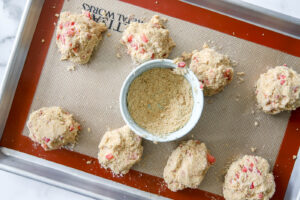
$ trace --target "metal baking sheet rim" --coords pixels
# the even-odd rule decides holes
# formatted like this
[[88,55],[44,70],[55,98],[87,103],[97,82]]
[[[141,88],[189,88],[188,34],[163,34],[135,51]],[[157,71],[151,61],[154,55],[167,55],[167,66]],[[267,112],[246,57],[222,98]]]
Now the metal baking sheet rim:
[[[4,147],[0,147],[0,169],[6,171],[19,175],[37,180],[45,183],[66,189],[74,192],[95,198],[104,199],[120,198],[141,199],[168,199],[151,193],[146,192],[109,180],[49,161],[10,149]],[[28,0],[25,6],[11,54],[9,58],[8,62],[0,90],[0,138],[2,136],[3,131],[13,99],[15,92],[24,64],[36,26],[44,1],[38,0]],[[285,199],[293,199],[300,200],[300,191],[297,189],[300,188],[300,161],[297,159],[289,181],[288,187],[285,195]],[[298,157],[300,157],[300,151],[298,151]],[[34,168],[38,169],[33,171]]]

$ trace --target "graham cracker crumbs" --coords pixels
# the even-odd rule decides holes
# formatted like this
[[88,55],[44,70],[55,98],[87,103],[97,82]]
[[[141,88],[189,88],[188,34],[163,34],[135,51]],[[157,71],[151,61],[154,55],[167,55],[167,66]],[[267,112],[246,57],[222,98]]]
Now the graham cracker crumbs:
[[138,125],[155,135],[161,136],[176,131],[185,125],[190,118],[193,106],[194,105],[191,86],[183,76],[172,73],[172,69],[158,68],[154,68],[143,73],[132,82],[129,88],[127,99],[129,112],[132,118]]
[[112,35],[109,31],[109,33],[107,33],[107,37],[110,37]]
[[254,124],[257,128],[259,125],[260,124],[256,121],[255,120]]
[[256,148],[254,147],[252,147],[250,148],[251,152],[255,152],[256,150]]
[[130,20],[134,19],[135,15],[133,14],[131,14],[128,16],[129,20]]
[[121,54],[120,53],[116,53],[116,57],[119,58],[121,58]]
[[68,69],[66,70],[71,71],[75,71],[75,67],[76,66],[72,65],[66,68]]
[[42,39],[41,42],[44,43],[45,41],[45,39]]
[[106,12],[103,10],[102,9],[101,14],[103,17],[106,17]]
[[293,155],[293,160],[296,160],[297,158],[297,156],[295,155]]
[[186,52],[184,51],[181,56],[184,61],[187,60],[191,59],[192,55],[192,53],[190,52]]
[[[202,47],[204,49],[205,48],[209,48],[208,44],[205,42]],[[210,42],[210,40],[207,41]]]
[[244,76],[245,74],[245,72],[237,72],[236,74],[239,76]]
[[88,132],[91,132],[91,128],[87,127],[89,128],[87,128]]
[[92,162],[92,160],[88,160],[87,162],[86,160],[86,164],[91,164]]
[[55,17],[59,17],[60,16],[57,12],[55,15]]

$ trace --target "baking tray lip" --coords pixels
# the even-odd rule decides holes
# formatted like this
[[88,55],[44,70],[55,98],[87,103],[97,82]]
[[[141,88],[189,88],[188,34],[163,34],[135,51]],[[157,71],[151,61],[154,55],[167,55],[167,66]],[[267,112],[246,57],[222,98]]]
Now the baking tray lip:
[[[52,185],[94,198],[101,199],[168,199],[168,198],[147,192],[128,186],[100,177],[72,168],[34,156],[14,150],[4,147],[0,147],[0,169],[11,172],[15,174],[34,179]],[[86,187],[89,186],[90,190],[80,188],[84,182]],[[106,194],[99,193],[100,190],[106,190]],[[48,172],[46,176],[42,176],[44,172]],[[36,170],[27,170],[30,169],[39,168]]]
[[179,0],[188,4],[200,7],[231,17],[260,27],[269,30],[291,37],[296,39],[300,39],[300,18],[298,18],[280,13],[272,10],[261,7],[239,0],[225,0],[221,1],[217,0]]
[[[7,63],[3,79],[1,84],[0,91],[0,139],[2,136],[6,122],[10,109],[18,83],[27,55],[30,46],[34,31],[34,28],[38,20],[32,21],[33,29],[29,34],[25,35],[24,31],[27,27],[25,26],[28,21],[29,13],[35,1],[35,8],[37,11],[39,7],[41,11],[44,0],[40,1],[38,6],[37,0],[27,0],[22,15],[17,31],[16,37]],[[27,37],[27,41],[24,41],[24,37]]]
[[[34,27],[32,33],[30,40],[27,40],[26,44],[22,43],[24,38],[24,26],[28,18],[29,10],[34,7],[36,10],[38,1],[42,6],[44,1],[34,0],[28,0],[19,26],[18,32],[13,48],[13,50],[8,63],[0,93],[0,119],[4,118],[6,119],[14,96],[14,92],[16,88],[25,60],[31,41],[34,31]],[[19,169],[18,163],[22,161],[22,159],[15,157],[11,155],[0,154],[0,161],[1,165],[0,169],[10,171],[17,174]],[[7,165],[4,161],[11,158],[16,165],[12,166]],[[4,126],[5,125],[0,124],[0,136],[2,136]],[[36,177],[32,174],[31,178],[37,179],[41,181],[43,177]],[[80,188],[74,188],[73,192],[74,191],[82,194],[82,191],[79,192]],[[54,162],[46,161],[56,165],[60,165]],[[27,161],[33,165],[34,164],[30,159]],[[4,147],[1,147],[1,152],[3,152]],[[7,98],[7,94],[13,98]],[[5,124],[5,120],[1,120],[2,123]],[[23,171],[23,175],[26,176],[25,173],[27,171]],[[88,174],[91,176],[100,178],[100,177]],[[52,184],[50,179],[47,183]],[[17,55],[22,53],[23,57]],[[13,82],[15,79],[15,89]],[[66,188],[67,185],[60,186]],[[43,161],[43,159],[37,158],[39,160]],[[20,47],[21,44],[26,46]],[[8,88],[8,83],[11,85]],[[37,157],[31,156],[35,159]],[[39,12],[42,8],[41,5]],[[68,167],[62,166],[71,169],[73,169]],[[58,181],[55,185],[59,184]],[[77,170],[80,172],[85,173],[81,171]],[[8,112],[5,114],[6,110]],[[2,108],[6,107],[6,109]],[[18,151],[12,150],[16,152]],[[289,192],[289,190],[286,191]]]

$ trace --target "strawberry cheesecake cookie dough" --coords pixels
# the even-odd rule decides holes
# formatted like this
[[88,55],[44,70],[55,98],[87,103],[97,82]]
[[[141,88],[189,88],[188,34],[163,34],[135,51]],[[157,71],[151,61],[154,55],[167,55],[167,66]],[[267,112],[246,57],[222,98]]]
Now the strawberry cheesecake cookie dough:
[[277,67],[270,69],[265,73],[261,74],[256,84],[256,97],[259,108],[266,113],[271,114],[276,114],[282,111],[290,110],[294,110],[300,106],[300,75],[295,71],[285,66],[277,66]]
[[97,23],[92,20],[90,12],[86,11],[82,11],[82,14],[73,14],[69,12],[61,12],[60,17],[58,24],[56,34],[56,43],[58,48],[62,55],[61,59],[66,60],[68,59],[73,62],[80,64],[84,64],[88,62],[91,56],[94,49],[102,38],[102,32],[107,30],[105,24],[101,23]]
[[75,145],[78,132],[80,129],[80,124],[74,120],[72,114],[65,111],[59,107],[44,107],[30,114],[29,120],[27,124],[30,132],[29,137],[35,142],[39,143],[46,151],[51,150],[58,149],[65,146],[71,146]]
[[167,162],[167,164],[164,170],[163,176],[168,188],[174,192],[187,188],[197,188],[203,180],[206,173],[211,165],[215,162],[215,158],[211,155],[209,153],[207,149],[205,144],[197,140],[190,140],[180,144],[172,153]]
[[234,71],[232,67],[230,59],[225,55],[218,53],[214,49],[210,48],[205,44],[204,47],[201,51],[195,50],[193,51],[191,63],[190,68],[195,74],[201,83],[201,87],[203,88],[204,94],[206,96],[211,96],[218,93],[222,91],[226,85],[227,85],[231,82],[233,77]]
[[257,200],[261,199],[264,200],[269,200],[273,195],[275,191],[275,187],[274,176],[270,171],[270,167],[268,162],[266,159],[256,156],[245,155],[244,157],[232,163],[225,177],[225,181],[223,189],[223,193],[226,200]]
[[159,16],[155,15],[151,19],[148,23],[139,23],[135,22],[131,23],[124,32],[120,42],[127,47],[128,53],[132,59],[136,63],[142,63],[151,59],[159,59],[168,57],[175,44],[171,37],[170,38],[169,31],[164,27],[163,20]]
[[123,126],[121,128],[106,132],[101,140],[99,147],[98,160],[102,167],[106,169],[110,168],[114,174],[126,174],[132,166],[136,163],[140,161],[143,153],[143,146],[141,145],[142,141],[141,137],[133,133],[128,126]]

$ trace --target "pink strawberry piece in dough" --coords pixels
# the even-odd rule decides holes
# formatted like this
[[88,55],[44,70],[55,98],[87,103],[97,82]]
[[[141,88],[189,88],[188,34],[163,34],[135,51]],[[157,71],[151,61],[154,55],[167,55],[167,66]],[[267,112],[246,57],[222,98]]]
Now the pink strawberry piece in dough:
[[67,33],[67,34],[69,37],[73,37],[75,34],[76,33],[72,30],[68,30]]
[[59,24],[59,28],[62,29],[63,27],[63,25],[61,24]]
[[243,165],[242,171],[246,173],[247,172],[247,168],[244,166]]
[[154,52],[151,57],[151,59],[154,59],[155,55]]
[[130,45],[136,49],[134,50],[138,50],[138,45],[135,43]]
[[74,126],[72,126],[74,125],[70,126],[69,131],[73,131],[74,130]]
[[238,180],[239,178],[239,174],[237,172],[235,175]]
[[91,15],[90,12],[86,11],[85,13],[85,17],[86,16],[90,19],[91,19]]
[[280,75],[281,80],[282,79],[285,79],[287,77],[284,75]]
[[62,34],[61,41],[64,45],[65,43],[65,36],[63,35]]
[[250,186],[250,189],[254,189],[254,183],[252,182]]
[[143,47],[140,52],[142,54],[144,54],[146,51]]
[[133,38],[133,35],[129,35],[127,39],[128,42],[131,43]]
[[257,168],[257,173],[261,175],[262,175],[261,171],[258,169]]
[[58,34],[56,38],[58,41],[60,38],[60,34]]
[[71,22],[71,25],[74,26],[75,22]]
[[210,164],[214,164],[216,160],[215,157],[208,153],[207,154],[207,159]]
[[281,80],[280,82],[281,86],[282,84],[283,86],[286,81],[285,80]]
[[50,139],[45,137],[43,139],[46,143],[50,142]]
[[106,158],[106,159],[110,160],[114,158],[114,156],[110,153],[105,156]]
[[259,193],[258,197],[261,199],[265,196],[264,195],[263,193]]
[[142,34],[141,37],[142,41],[146,43],[148,42],[148,39],[145,34]]
[[178,65],[178,67],[183,68],[186,66],[185,62],[179,62]]

